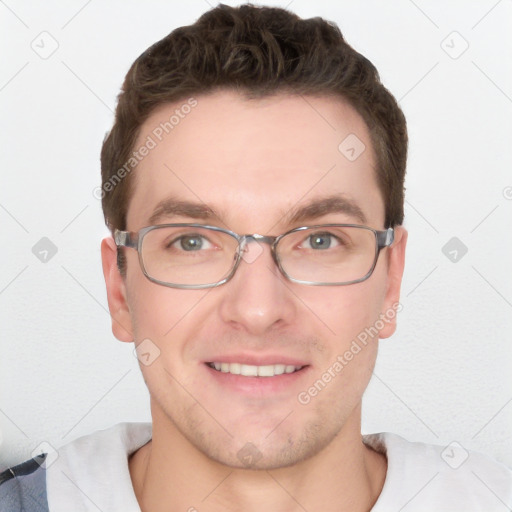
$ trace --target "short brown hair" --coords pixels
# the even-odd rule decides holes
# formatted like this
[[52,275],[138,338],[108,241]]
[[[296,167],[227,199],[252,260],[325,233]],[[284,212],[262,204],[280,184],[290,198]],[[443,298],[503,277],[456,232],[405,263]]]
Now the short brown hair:
[[181,101],[190,96],[213,92],[217,89],[233,89],[250,99],[285,92],[293,94],[338,96],[348,101],[364,119],[369,129],[376,158],[376,179],[385,203],[385,227],[403,223],[404,184],[407,150],[407,134],[405,118],[395,99],[383,85],[373,64],[346,43],[337,25],[320,18],[302,19],[285,9],[255,6],[250,4],[232,7],[221,4],[201,16],[196,23],[176,29],[142,53],[128,71],[118,99],[114,125],[104,141],[101,154],[102,190],[102,205],[106,224],[111,229],[126,229],[126,219],[132,180],[125,163],[130,159],[141,126],[154,110],[162,104]]

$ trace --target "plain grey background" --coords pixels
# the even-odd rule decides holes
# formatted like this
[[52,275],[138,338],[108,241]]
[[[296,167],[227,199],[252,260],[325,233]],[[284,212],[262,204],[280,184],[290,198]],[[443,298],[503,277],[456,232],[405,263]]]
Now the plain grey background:
[[[410,231],[397,334],[382,342],[375,374],[364,398],[363,432],[392,431],[409,439],[444,445],[456,441],[464,447],[480,450],[512,466],[512,165],[512,4],[511,0],[451,1],[312,1],[266,2],[267,5],[287,6],[302,17],[320,16],[337,22],[349,43],[375,63],[387,88],[398,98],[408,120],[410,139],[405,227]],[[0,44],[3,62],[0,71],[1,174],[0,201],[1,250],[0,297],[1,324],[0,469],[27,458],[43,441],[57,447],[79,436],[124,421],[149,421],[148,395],[130,344],[118,343],[111,333],[99,253],[101,238],[107,234],[95,190],[100,184],[99,153],[104,134],[111,127],[117,94],[129,66],[142,51],[176,27],[194,22],[210,5],[206,0],[179,1],[7,1],[0,2]]]

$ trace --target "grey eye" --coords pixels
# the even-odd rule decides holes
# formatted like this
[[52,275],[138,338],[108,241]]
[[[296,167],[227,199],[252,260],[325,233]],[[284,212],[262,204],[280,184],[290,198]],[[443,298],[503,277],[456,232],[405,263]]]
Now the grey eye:
[[308,237],[309,246],[313,249],[325,250],[330,248],[334,237],[331,233],[316,233]]
[[207,241],[204,237],[200,235],[193,234],[191,235],[183,235],[173,241],[171,245],[179,248],[185,251],[189,252],[194,251],[198,251],[205,248],[205,242],[207,246]]

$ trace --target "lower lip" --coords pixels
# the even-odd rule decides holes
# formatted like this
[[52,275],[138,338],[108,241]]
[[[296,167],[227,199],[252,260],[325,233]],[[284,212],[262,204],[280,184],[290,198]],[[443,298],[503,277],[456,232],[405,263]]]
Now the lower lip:
[[309,372],[310,366],[305,366],[300,370],[287,374],[286,373],[272,377],[256,377],[237,375],[216,370],[205,363],[206,369],[219,385],[223,386],[235,391],[252,395],[278,393],[284,391],[288,391]]

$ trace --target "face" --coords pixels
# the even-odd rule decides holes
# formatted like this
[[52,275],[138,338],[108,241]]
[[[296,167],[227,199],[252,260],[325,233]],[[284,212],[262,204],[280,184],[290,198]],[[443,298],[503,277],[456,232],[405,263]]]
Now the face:
[[[140,365],[151,396],[154,427],[183,437],[187,445],[213,460],[235,467],[273,468],[291,465],[313,456],[342,437],[360,433],[360,402],[373,370],[379,338],[391,336],[395,328],[393,305],[398,302],[406,237],[405,229],[397,228],[393,247],[383,249],[371,278],[349,286],[310,286],[289,281],[277,270],[268,245],[251,243],[232,280],[215,288],[196,290],[173,289],[150,282],[142,273],[135,250],[126,249],[127,273],[122,279],[115,265],[115,248],[111,239],[103,242],[103,260],[114,333],[120,340],[150,343],[153,362]],[[151,137],[157,142],[134,170],[134,191],[128,208],[127,229],[133,232],[152,224],[195,222],[226,228],[240,234],[278,235],[299,226],[332,223],[364,224],[377,230],[384,230],[384,203],[375,179],[375,160],[367,127],[356,111],[340,99],[282,95],[250,101],[232,92],[220,92],[196,98],[198,104],[158,141],[154,133],[181,105],[166,105],[157,110],[142,127],[137,148]],[[225,367],[236,373],[237,365],[260,366],[295,367],[296,372],[264,377],[244,376],[216,370],[210,363],[225,363]],[[338,147],[352,133],[359,139],[356,151],[366,147],[358,157]],[[379,335],[360,336],[372,326]]]

